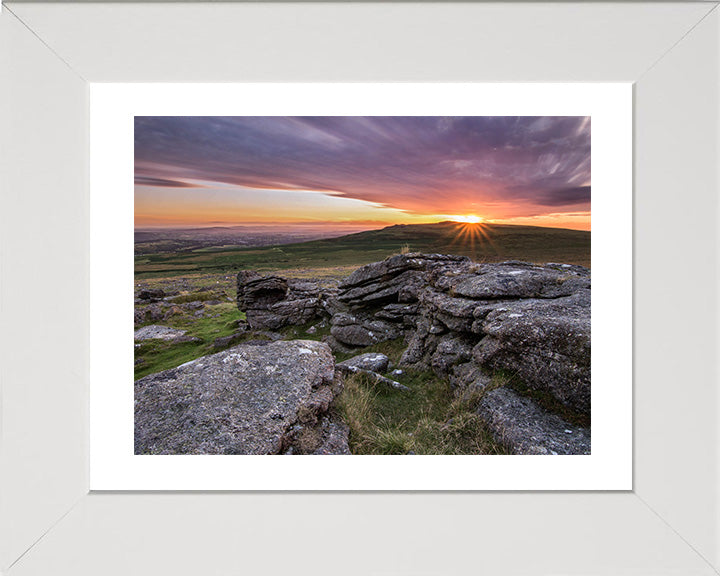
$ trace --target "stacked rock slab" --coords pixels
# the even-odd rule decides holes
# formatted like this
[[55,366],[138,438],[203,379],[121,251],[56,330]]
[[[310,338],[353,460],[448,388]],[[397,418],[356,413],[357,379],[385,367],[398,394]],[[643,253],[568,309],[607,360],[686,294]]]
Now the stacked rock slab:
[[148,376],[135,382],[135,454],[271,454],[288,453],[349,454],[347,426],[335,418],[329,410],[330,404],[341,388],[335,378],[334,360],[328,346],[320,342],[296,340],[270,343],[262,346],[240,345],[222,352],[200,358],[176,368]]
[[392,256],[383,261],[364,266],[355,271],[339,285],[337,301],[347,307],[347,312],[333,315],[331,334],[341,344],[352,346],[365,346],[386,340],[391,340],[413,332],[420,312],[418,297],[433,276],[457,269],[470,263],[468,257],[436,254],[408,254]]
[[252,330],[275,330],[287,326],[305,324],[316,318],[323,316],[319,287],[316,283],[297,280],[290,280],[273,275],[264,276],[252,271],[241,271],[237,277],[238,294],[237,299],[239,309],[246,314],[247,323]]
[[416,329],[401,363],[427,368],[432,367],[438,374],[451,374],[458,385],[472,385],[473,381],[462,378],[461,373],[478,374],[463,364],[492,371],[500,369],[520,379],[531,388],[548,393],[570,409],[582,414],[590,414],[590,271],[579,266],[553,265],[538,266],[517,261],[495,264],[469,264],[466,269],[434,277],[419,294],[421,314]]

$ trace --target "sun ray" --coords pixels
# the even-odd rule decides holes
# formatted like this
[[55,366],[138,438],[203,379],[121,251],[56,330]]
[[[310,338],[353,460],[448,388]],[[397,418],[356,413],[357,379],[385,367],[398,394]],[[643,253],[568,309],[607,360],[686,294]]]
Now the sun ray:
[[479,221],[458,221],[454,231],[454,239],[449,246],[454,247],[465,247],[469,251],[472,258],[477,260],[477,251],[480,250],[484,253],[488,252],[488,246],[493,252],[497,253],[497,249],[489,234],[489,230],[480,217],[470,215],[462,218],[472,218]]

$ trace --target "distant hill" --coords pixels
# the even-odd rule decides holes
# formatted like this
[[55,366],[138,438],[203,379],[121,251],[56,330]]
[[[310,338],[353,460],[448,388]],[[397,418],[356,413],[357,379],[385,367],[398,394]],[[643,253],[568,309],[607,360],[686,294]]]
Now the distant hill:
[[143,276],[171,275],[198,272],[216,272],[243,269],[269,270],[363,265],[402,251],[466,255],[478,261],[494,262],[506,260],[521,260],[540,263],[559,262],[590,266],[590,232],[555,228],[492,224],[463,224],[452,221],[430,224],[395,225],[381,229],[314,241],[271,246],[223,249],[206,248],[187,252],[137,255],[136,260],[136,274]]
[[358,231],[357,226],[332,225],[332,227],[320,225],[306,224],[293,226],[271,225],[220,226],[187,228],[170,227],[162,228],[134,228],[134,249],[136,255],[145,255],[157,253],[181,253],[205,248],[209,249],[214,248],[230,249],[235,248],[265,246],[305,242],[318,239],[336,237]]

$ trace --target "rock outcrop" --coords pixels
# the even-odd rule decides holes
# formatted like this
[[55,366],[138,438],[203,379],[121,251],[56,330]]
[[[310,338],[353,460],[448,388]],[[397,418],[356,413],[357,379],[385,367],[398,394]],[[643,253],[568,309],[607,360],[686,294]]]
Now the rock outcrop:
[[558,402],[581,414],[590,415],[590,271],[577,266],[559,265],[538,266],[517,261],[497,264],[466,264],[453,271],[432,277],[419,294],[420,312],[414,332],[400,364],[432,369],[440,375],[449,374],[457,386],[473,386],[486,383],[488,373],[499,370],[520,379],[529,387],[552,395]]
[[[254,330],[275,330],[288,325],[303,325],[320,318],[323,326],[329,320],[330,334],[322,337],[333,349],[347,354],[390,339],[404,338],[407,346],[399,364],[404,368],[428,370],[449,378],[459,397],[488,388],[494,374],[502,373],[517,390],[525,389],[549,399],[543,406],[555,406],[579,421],[590,421],[591,278],[589,269],[567,264],[536,265],[517,261],[490,264],[474,263],[468,257],[433,254],[404,254],[361,267],[340,283],[337,289],[323,290],[313,283],[242,271],[238,276],[238,305],[246,314],[248,326]],[[516,453],[589,453],[589,430],[573,427],[526,396],[507,388],[487,393],[479,412],[498,439]],[[344,373],[368,369],[358,365],[338,367]],[[565,430],[573,430],[571,439]]]
[[335,378],[334,360],[328,345],[314,341],[295,340],[268,343],[264,345],[240,345],[218,353],[200,358],[176,368],[148,376],[135,382],[135,454],[273,454],[286,453],[349,454],[347,426],[333,416],[328,407],[342,386]]
[[252,271],[241,271],[237,277],[238,294],[237,301],[239,309],[246,314],[247,322],[250,328],[256,330],[263,329],[276,330],[285,326],[305,324],[323,315],[319,288],[316,283],[282,278],[274,275],[264,276]]

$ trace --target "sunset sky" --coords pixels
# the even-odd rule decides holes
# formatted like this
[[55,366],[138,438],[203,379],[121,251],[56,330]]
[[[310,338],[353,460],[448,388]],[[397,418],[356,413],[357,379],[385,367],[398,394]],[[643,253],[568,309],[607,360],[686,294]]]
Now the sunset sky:
[[419,223],[468,218],[500,223],[590,229],[590,117],[135,117],[135,226],[224,226],[242,224],[283,224],[289,227],[306,223],[353,224],[368,229],[399,223]]

